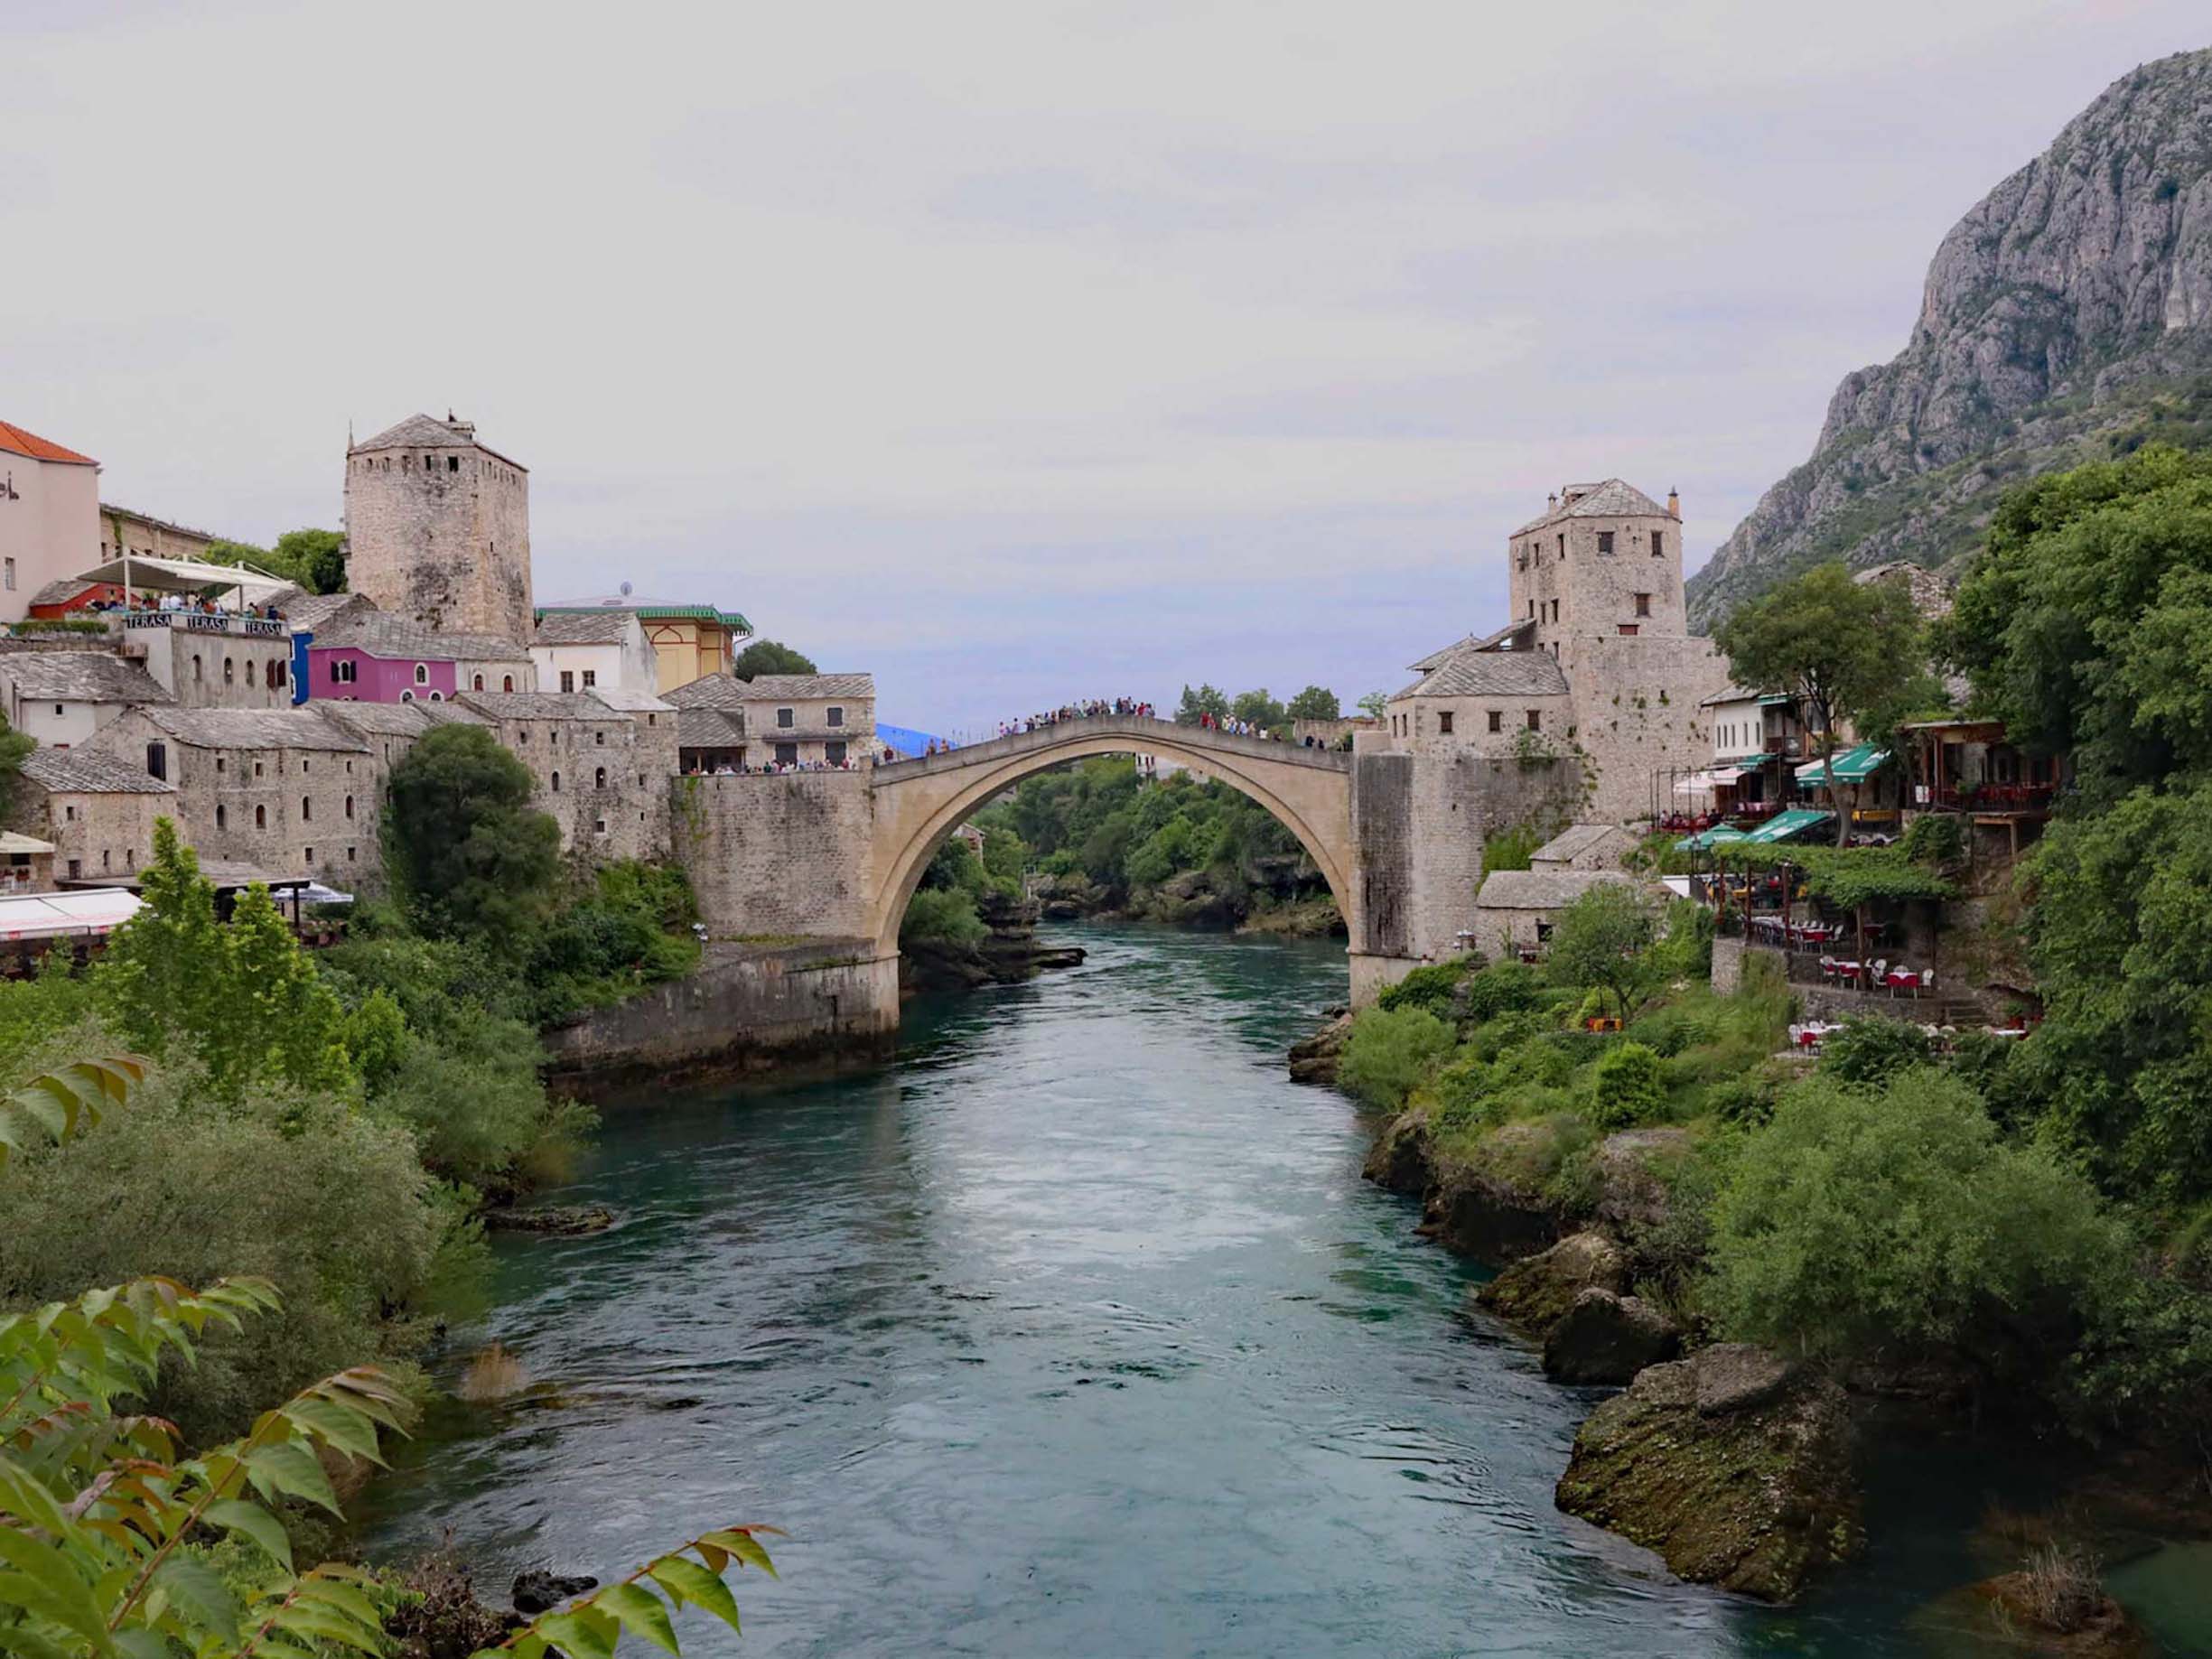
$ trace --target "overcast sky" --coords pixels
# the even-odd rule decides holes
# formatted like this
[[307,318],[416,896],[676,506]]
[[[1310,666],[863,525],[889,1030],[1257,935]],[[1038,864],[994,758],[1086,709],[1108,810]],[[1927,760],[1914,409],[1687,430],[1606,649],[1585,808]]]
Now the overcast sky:
[[1940,235],[2110,81],[2145,60],[2212,42],[2204,0],[1648,3],[1013,4],[238,5],[1,1],[7,118],[0,134],[0,415],[100,459],[104,499],[248,541],[339,520],[345,435],[450,406],[530,469],[536,592],[541,602],[613,590],[733,606],[832,669],[873,668],[884,720],[945,732],[1085,694],[1175,696],[1183,682],[1395,690],[1413,658],[1501,615],[1505,536],[1563,480],[1621,474],[1656,496],[1681,489],[1694,567],[1810,444],[1838,377],[1902,347]]

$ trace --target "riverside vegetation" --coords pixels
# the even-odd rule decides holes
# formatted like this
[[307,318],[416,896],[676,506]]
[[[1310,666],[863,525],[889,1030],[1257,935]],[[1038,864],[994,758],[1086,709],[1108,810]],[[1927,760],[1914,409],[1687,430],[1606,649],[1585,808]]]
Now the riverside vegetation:
[[[1966,1034],[1939,1055],[1917,1026],[1886,1018],[1847,1021],[1810,1069],[1785,1050],[1791,994],[1756,952],[1735,994],[1717,997],[1707,984],[1708,918],[1687,901],[1663,911],[1628,887],[1599,888],[1561,914],[1545,968],[1463,960],[1416,971],[1352,1022],[1338,1060],[1340,1085],[1391,1117],[1369,1165],[1377,1179],[1425,1195],[1432,1232],[1505,1268],[1484,1300],[1543,1333],[1553,1375],[1636,1384],[1591,1417],[1559,1493],[1562,1504],[1659,1547],[1679,1571],[1772,1597],[1790,1594],[1807,1570],[1855,1547],[1842,1390],[1961,1408],[2127,1462],[2131,1480],[2203,1519],[2210,1507],[2199,1432],[2212,1408],[2212,457],[2153,449],[2038,481],[2004,502],[1936,646],[1971,676],[1973,703],[2030,751],[2072,756],[2077,785],[2017,871],[2019,953],[2031,967],[2046,1017],[2023,1041]],[[1944,894],[1957,838],[1925,833],[1899,848],[1799,851],[1792,856],[1830,895]],[[1734,1441],[1713,1428],[1707,1371],[1733,1374],[1759,1405]],[[1618,1036],[1582,1029],[1599,1012],[1625,1021]],[[1745,1480],[1789,1501],[1747,1505]]]
[[[289,1659],[326,1642],[382,1651],[369,1633],[406,1598],[400,1583],[337,1568],[294,1575],[290,1550],[327,1542],[308,1512],[337,1506],[325,1468],[376,1457],[376,1431],[398,1426],[428,1384],[415,1363],[447,1320],[481,1307],[490,1269],[480,1213],[562,1173],[595,1120],[587,1105],[549,1096],[538,1076],[537,1026],[691,965],[690,898],[678,874],[642,866],[565,870],[553,822],[527,807],[528,774],[478,728],[432,731],[395,770],[387,827],[393,898],[359,906],[345,941],[313,955],[303,950],[265,889],[247,888],[219,920],[214,890],[163,819],[138,914],[82,974],[58,965],[0,993],[0,1506],[21,1524],[0,1526],[0,1646],[19,1653],[257,1653]],[[712,1533],[510,1643],[519,1654],[605,1654],[623,1627],[662,1642],[667,1612],[645,1584],[720,1612],[729,1606],[714,1573],[758,1551],[748,1534]]]

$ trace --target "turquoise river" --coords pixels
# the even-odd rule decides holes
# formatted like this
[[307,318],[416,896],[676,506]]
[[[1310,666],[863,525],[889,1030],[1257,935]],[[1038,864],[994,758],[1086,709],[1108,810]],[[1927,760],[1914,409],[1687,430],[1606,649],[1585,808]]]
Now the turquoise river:
[[[1343,946],[1130,927],[1081,927],[1088,964],[1016,988],[911,1005],[895,1062],[804,1085],[714,1089],[609,1104],[598,1148],[560,1201],[607,1203],[621,1221],[593,1238],[500,1240],[497,1307],[450,1359],[496,1338],[527,1366],[532,1387],[505,1406],[442,1408],[370,1495],[367,1543],[388,1559],[452,1538],[489,1593],[528,1565],[608,1575],[715,1524],[775,1524],[780,1581],[739,1574],[742,1639],[695,1613],[685,1624],[686,1654],[1092,1656],[1413,1655],[1923,1655],[1984,1651],[1926,1604],[1981,1573],[1965,1540],[1994,1476],[1969,1451],[1916,1454],[1871,1484],[1870,1557],[1795,1610],[1767,1610],[1672,1581],[1647,1554],[1554,1512],[1550,1492],[1592,1395],[1547,1384],[1527,1349],[1464,1305],[1475,1272],[1415,1235],[1416,1207],[1359,1179],[1369,1126],[1341,1095],[1288,1083],[1283,1052],[1346,987]],[[2203,1566],[2170,1551],[2129,1596],[2156,1616]]]

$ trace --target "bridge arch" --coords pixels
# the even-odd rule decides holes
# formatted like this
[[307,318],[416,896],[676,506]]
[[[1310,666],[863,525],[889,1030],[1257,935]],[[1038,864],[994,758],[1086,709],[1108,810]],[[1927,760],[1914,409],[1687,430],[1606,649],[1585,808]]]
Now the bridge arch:
[[878,869],[872,928],[881,955],[896,954],[901,923],[923,873],[942,842],[973,813],[1022,779],[1074,760],[1120,753],[1163,756],[1194,767],[1253,799],[1291,831],[1327,881],[1356,945],[1360,937],[1354,868],[1350,756],[1132,717],[1080,718],[934,756],[876,766],[873,781]]

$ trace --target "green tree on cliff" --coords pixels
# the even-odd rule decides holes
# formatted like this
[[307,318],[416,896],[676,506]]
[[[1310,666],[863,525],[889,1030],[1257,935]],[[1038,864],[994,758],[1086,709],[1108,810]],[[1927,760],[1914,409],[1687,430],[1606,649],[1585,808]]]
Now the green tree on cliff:
[[749,682],[760,675],[811,675],[818,672],[816,662],[796,650],[773,640],[755,640],[740,652],[733,661],[732,670],[735,678]]
[[559,831],[553,818],[529,806],[534,782],[527,768],[480,726],[443,725],[426,732],[392,771],[384,825],[386,863],[417,926],[436,936],[479,934],[510,943],[527,936],[546,918],[558,892]]
[[345,537],[343,532],[309,527],[285,532],[272,548],[224,539],[211,543],[205,555],[207,563],[251,565],[317,594],[339,592],[346,588]]
[[1274,698],[1265,687],[1239,694],[1231,704],[1231,713],[1236,719],[1246,722],[1260,731],[1271,731],[1284,724],[1285,713],[1283,704]]
[[1288,702],[1283,712],[1290,720],[1333,720],[1340,717],[1340,705],[1337,694],[1332,691],[1316,685],[1310,685]]
[[[1742,687],[1787,691],[1795,695],[1815,728],[1822,759],[1832,763],[1839,726],[1847,720],[1862,720],[1895,698],[1925,664],[1922,629],[1909,591],[1900,583],[1884,581],[1858,583],[1840,562],[1815,566],[1736,610],[1716,632],[1715,641],[1730,661],[1732,677]],[[1838,799],[1837,845],[1845,843],[1851,815]],[[1850,786],[1854,806],[1859,786]]]

